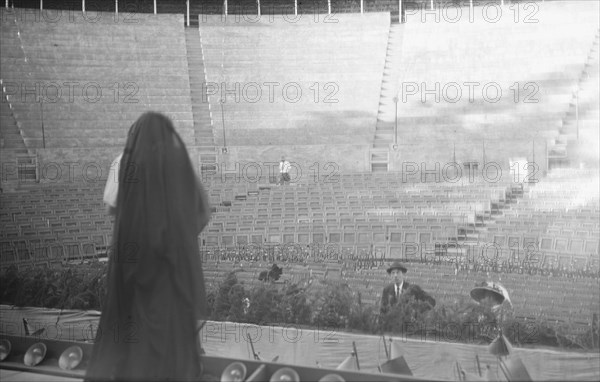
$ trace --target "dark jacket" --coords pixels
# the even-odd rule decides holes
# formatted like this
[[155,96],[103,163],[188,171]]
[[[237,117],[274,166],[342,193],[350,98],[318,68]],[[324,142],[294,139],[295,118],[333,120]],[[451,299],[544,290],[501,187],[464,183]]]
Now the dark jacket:
[[390,307],[398,304],[399,298],[403,295],[408,295],[413,297],[417,300],[429,303],[433,308],[437,301],[432,297],[419,286],[415,284],[411,284],[404,280],[402,287],[401,295],[396,298],[394,283],[389,284],[384,287],[382,294],[380,309],[381,314],[384,314],[388,312]]

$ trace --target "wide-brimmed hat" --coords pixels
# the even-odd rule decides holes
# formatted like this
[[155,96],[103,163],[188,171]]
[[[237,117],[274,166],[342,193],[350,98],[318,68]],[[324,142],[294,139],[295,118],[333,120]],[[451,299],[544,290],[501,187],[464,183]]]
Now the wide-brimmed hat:
[[387,270],[388,275],[392,270],[397,269],[401,270],[403,274],[407,272],[407,269],[404,265],[398,261],[394,261]]
[[499,305],[506,301],[512,306],[508,292],[505,287],[498,283],[491,281],[485,281],[475,286],[475,288],[470,291],[470,295],[475,301],[480,302],[486,299],[490,299],[495,305]]

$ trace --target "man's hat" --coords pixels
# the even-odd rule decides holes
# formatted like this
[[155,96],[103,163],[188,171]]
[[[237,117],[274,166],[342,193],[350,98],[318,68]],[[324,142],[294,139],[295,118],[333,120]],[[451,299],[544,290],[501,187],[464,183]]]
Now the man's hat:
[[387,270],[387,273],[390,274],[394,269],[398,269],[402,271],[402,273],[406,273],[407,272],[407,268],[401,263],[398,261],[394,261],[391,265]]

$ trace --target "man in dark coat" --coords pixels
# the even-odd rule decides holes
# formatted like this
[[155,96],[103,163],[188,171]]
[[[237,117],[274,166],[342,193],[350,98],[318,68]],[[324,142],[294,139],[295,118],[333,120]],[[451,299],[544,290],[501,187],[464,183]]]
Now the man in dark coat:
[[401,296],[407,295],[415,298],[415,300],[421,301],[429,303],[432,308],[436,304],[435,299],[421,289],[421,287],[415,284],[410,284],[405,280],[405,276],[407,269],[401,262],[396,261],[387,269],[387,273],[390,275],[391,283],[385,286],[382,293],[380,312],[382,315],[387,313],[391,307],[397,305],[400,300]]

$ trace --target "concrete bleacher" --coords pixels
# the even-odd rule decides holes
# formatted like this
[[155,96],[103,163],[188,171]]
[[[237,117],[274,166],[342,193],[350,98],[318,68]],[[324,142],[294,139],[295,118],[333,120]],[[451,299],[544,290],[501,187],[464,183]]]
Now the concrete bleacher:
[[[292,142],[297,145],[324,144],[323,125],[327,128],[327,144],[364,144],[371,139],[376,116],[379,88],[385,52],[385,38],[390,19],[384,14],[354,15],[346,14],[336,16],[335,22],[302,18],[292,23],[279,16],[271,20],[264,18],[255,23],[231,16],[224,21],[220,16],[201,16],[200,27],[209,92],[208,100],[214,113],[217,144],[223,145],[222,131],[223,127],[219,102],[222,97],[227,97],[223,107],[228,146],[251,146],[288,145]],[[267,83],[274,83],[271,90]]]
[[[385,264],[395,258],[409,262],[413,276],[439,301],[452,301],[468,295],[469,288],[483,278],[497,277],[508,287],[519,316],[566,321],[588,316],[597,309],[597,295],[592,288],[597,279],[586,276],[568,280],[560,276],[518,274],[514,269],[527,273],[527,262],[540,269],[576,272],[585,269],[592,272],[598,268],[598,246],[597,195],[593,195],[594,178],[587,183],[579,181],[585,173],[571,174],[565,172],[543,180],[537,186],[526,186],[522,192],[508,181],[493,185],[486,182],[463,184],[404,182],[399,174],[340,174],[336,182],[279,187],[263,184],[251,186],[229,182],[205,182],[214,212],[212,220],[199,237],[204,260],[208,285],[216,286],[226,273],[242,266],[238,278],[248,285],[258,284],[258,274],[274,261],[284,266],[283,281],[307,285],[322,279],[345,283],[361,293],[363,302],[375,304],[379,301]],[[111,239],[112,220],[105,214],[101,199],[103,182],[92,184],[49,185],[28,187],[25,192],[3,193],[0,224],[2,256],[1,266],[17,265],[21,270],[42,265],[52,267],[71,262],[93,261],[104,256]],[[494,258],[497,254],[481,253],[493,243],[500,249],[500,257]],[[557,235],[549,227],[564,224],[566,228]],[[566,192],[574,194],[569,205],[564,202]],[[524,248],[538,257],[523,258]],[[538,288],[525,288],[534,279]],[[557,244],[564,236],[567,240],[562,247]],[[472,264],[478,264],[479,270],[468,270]],[[553,240],[549,249],[545,240],[549,237]],[[576,239],[583,239],[580,247],[575,247]],[[573,191],[577,188],[584,191],[579,196]],[[575,293],[581,298],[569,299]],[[532,216],[535,212],[546,216]],[[458,264],[462,269],[455,274]]]
[[[226,134],[229,154],[218,156],[215,149],[209,150],[214,165],[278,160],[282,152],[288,152],[305,168],[334,157],[343,170],[369,171],[374,158],[368,149],[385,147],[386,169],[397,172],[405,161],[419,162],[479,161],[480,157],[506,166],[508,156],[536,157],[544,171],[546,148],[572,134],[572,94],[585,64],[591,74],[595,65],[585,61],[597,29],[588,5],[555,2],[540,5],[534,23],[514,22],[514,7],[504,9],[500,22],[469,21],[464,13],[458,23],[437,22],[431,14],[421,23],[422,9],[409,14],[406,24],[393,26],[399,38],[393,41],[388,19],[382,13],[355,14],[335,13],[329,21],[322,13],[316,17],[303,17],[293,23],[276,13],[256,20],[233,12],[225,24],[220,16],[199,16],[204,57],[207,61],[205,79],[217,94],[203,98],[209,104],[211,129],[195,127],[189,78],[182,74],[190,64],[174,59],[165,65],[165,56],[180,57],[185,39],[180,34],[182,15],[147,15],[148,2],[134,12],[135,27],[120,17],[114,33],[122,27],[127,36],[110,40],[130,42],[133,29],[141,41],[132,56],[137,63],[112,74],[106,55],[91,50],[91,45],[103,45],[88,32],[85,41],[70,43],[74,51],[66,51],[65,38],[51,32],[50,23],[30,22],[35,15],[31,9],[22,26],[44,34],[42,39],[27,37],[27,29],[17,35],[18,23],[3,22],[4,50],[10,52],[3,66],[8,78],[28,75],[28,81],[42,80],[42,84],[71,80],[97,83],[105,97],[94,104],[108,116],[90,126],[89,103],[81,96],[68,105],[57,103],[31,103],[32,95],[25,95],[25,105],[15,105],[13,113],[28,147],[118,147],[124,138],[121,132],[143,110],[151,108],[170,112],[188,145],[200,141],[223,147]],[[428,90],[438,84],[458,83],[463,93],[457,104],[445,100],[422,102],[423,89],[399,103],[399,150],[386,152],[391,142],[394,122],[393,84],[412,82]],[[598,112],[583,106],[594,102],[592,88],[582,92],[581,131],[584,142],[593,142],[597,130],[592,127]],[[481,85],[470,103],[465,82],[498,83],[504,93],[497,103],[482,98]],[[157,17],[173,18],[172,33],[151,33],[147,21]],[[100,20],[86,25],[86,31],[101,30],[116,17],[111,12],[89,13]],[[303,94],[299,102],[288,102],[280,96],[283,85],[294,83],[291,94],[299,87]],[[570,142],[569,153],[580,152],[584,162],[593,163],[595,145],[584,148]],[[80,13],[68,10],[58,22],[66,22],[65,32],[74,33]],[[235,88],[239,101],[231,95],[220,111],[221,90]],[[278,82],[273,102],[267,99],[270,91],[266,82]],[[354,8],[353,2],[332,2],[333,11],[347,7]],[[397,56],[397,67],[386,68],[391,54]],[[159,12],[169,11],[171,2],[159,2]],[[115,5],[103,2],[89,6],[94,10]],[[246,102],[255,99],[256,83],[262,92],[258,102]],[[125,48],[110,46],[118,59]],[[80,69],[87,61],[99,64],[92,68]],[[182,12],[182,4],[176,3],[171,11]],[[440,41],[452,40],[453,51]],[[152,35],[146,47],[141,35]],[[327,140],[323,137],[322,126],[328,126]],[[42,113],[46,132],[41,138]],[[4,16],[23,11],[4,10]],[[521,17],[530,14],[520,5]],[[93,158],[114,156],[112,151]],[[124,105],[126,98],[140,102]],[[327,96],[340,102],[325,103]],[[58,52],[65,60],[56,64]],[[395,6],[381,1],[377,6]],[[76,126],[83,134],[72,134]],[[265,34],[272,27],[279,32]],[[40,161],[56,159],[48,155]],[[96,79],[110,77],[110,82]],[[527,97],[539,102],[525,102]]]
[[[400,27],[401,38],[390,40],[389,52],[394,67],[386,68],[389,82],[398,84],[382,98],[373,149],[386,149],[393,140],[396,106],[391,97],[398,95],[398,140],[400,147],[396,158],[391,154],[390,169],[395,170],[407,157],[416,162],[448,162],[454,155],[460,162],[480,158],[502,164],[507,163],[508,156],[530,158],[545,158],[546,142],[550,146],[558,138],[576,86],[587,64],[589,52],[599,28],[597,17],[598,5],[582,2],[535,2],[535,13],[525,4],[500,7],[501,16],[493,21],[482,17],[483,8],[476,7],[471,18],[468,7],[463,9],[460,17],[439,10],[428,13],[420,11],[407,15],[407,22]],[[537,159],[545,172],[545,161]]]
[[[473,255],[469,246],[480,244],[476,227],[478,219],[487,219],[512,200],[513,187],[508,184],[491,185],[484,182],[467,185],[405,183],[399,175],[346,174],[333,184],[303,185],[292,187],[259,187],[258,191],[237,190],[232,201],[217,208],[212,220],[201,236],[202,243],[208,248],[228,249],[235,252],[238,247],[274,246],[282,252],[304,251],[308,258],[324,258],[330,256],[335,259],[368,258],[386,259],[397,258],[417,260],[439,258],[463,259]],[[216,190],[229,188],[229,184],[216,185]],[[226,192],[216,192],[215,196],[222,195]]]
[[[298,1],[296,11],[294,7],[294,0],[281,1],[277,0],[262,0],[260,14],[265,15],[294,15],[295,11],[299,14],[312,17],[317,14],[325,14],[329,12],[328,3],[331,3],[331,14],[350,13],[361,13],[360,0],[332,0]],[[208,0],[206,1],[190,1],[189,8],[191,15],[206,14],[223,14],[225,10],[225,2],[220,0]],[[363,12],[390,12],[392,21],[398,21],[398,0],[386,0],[372,1],[364,0],[363,5]],[[227,13],[232,14],[243,15],[249,17],[256,16],[258,12],[258,5],[256,0],[227,0]],[[154,13],[153,1],[135,1],[133,2],[119,2],[119,11],[124,14]],[[185,14],[187,10],[185,1],[173,0],[156,1],[156,13],[174,13]],[[86,9],[91,12],[101,11],[106,12],[115,12],[115,2],[110,0],[98,0],[86,3]],[[44,9],[61,10],[81,10],[81,3],[64,0],[60,0],[44,4]],[[8,4],[21,8],[39,8],[39,0],[11,0]],[[429,6],[431,0],[412,0],[408,6],[418,7]],[[196,17],[191,17],[190,24],[195,26],[199,25]]]
[[[384,259],[399,258],[406,260],[443,259],[457,263],[485,258],[501,263],[528,264],[572,270],[591,269],[598,266],[598,199],[593,192],[598,180],[591,177],[586,188],[580,178],[572,177],[558,182],[550,180],[534,186],[526,186],[525,192],[508,182],[493,184],[482,181],[470,184],[402,182],[401,177],[388,174],[341,174],[336,182],[277,187],[267,184],[253,185],[214,181],[205,183],[214,212],[211,221],[199,238],[199,243],[209,249],[235,250],[245,246],[279,247],[280,251],[301,249],[305,255],[317,259],[328,253],[335,259],[372,258]],[[103,185],[102,181],[96,183],[35,186],[26,188],[27,192],[4,193],[2,213],[2,238],[15,250],[22,241],[33,252],[35,247],[47,242],[107,245],[110,241],[111,223],[103,208],[101,200]],[[566,192],[572,194],[571,202],[567,204]],[[86,255],[93,257],[97,255],[93,250]],[[74,257],[83,259],[81,251]]]
[[[504,214],[512,220],[499,225],[500,231],[512,235],[530,235],[532,248],[544,256],[544,261],[549,265],[557,266],[564,269],[581,268],[591,264],[598,265],[600,248],[600,222],[597,217],[600,215],[599,178],[596,170],[554,170],[547,178],[531,187],[527,193]],[[532,227],[532,222],[541,222],[537,228]]]
[[0,74],[15,118],[28,148],[51,148],[120,147],[124,144],[128,128],[143,111],[152,110],[163,112],[173,119],[184,141],[188,144],[195,144],[184,33],[181,15],[138,15],[135,23],[115,22],[111,13],[97,13],[84,16],[79,12],[64,13],[51,23],[36,10],[16,9],[2,9],[2,68]]
[[26,269],[36,266],[56,266],[68,261],[98,260],[98,256],[104,256],[112,234],[112,222],[105,212],[102,200],[103,183],[82,185],[52,185],[44,187],[34,186],[24,192],[8,193],[3,195],[2,208],[0,212],[0,225],[2,249],[2,268],[14,264]]
[[[280,146],[305,145],[290,153],[293,161],[312,164],[314,159],[331,158],[357,173],[333,171],[333,177],[314,178],[315,166],[304,166],[304,180],[289,187],[274,187],[273,179],[263,178],[256,182],[204,179],[215,211],[211,222],[198,240],[205,246],[225,249],[248,245],[298,245],[310,265],[287,264],[286,271],[295,281],[335,274],[363,291],[367,301],[378,302],[383,269],[346,274],[338,263],[320,264],[328,254],[309,245],[326,244],[336,259],[351,262],[361,258],[419,260],[421,256],[435,256],[456,262],[483,256],[491,243],[499,247],[498,260],[521,264],[527,259],[543,267],[576,270],[598,267],[598,179],[589,171],[552,172],[537,185],[525,185],[524,193],[509,182],[465,181],[458,184],[416,180],[406,183],[399,172],[380,174],[363,173],[364,148],[377,140],[376,126],[390,15],[376,14],[335,16],[336,24],[305,17],[296,23],[265,17],[258,23],[230,16],[225,27],[220,16],[200,18],[200,32],[208,82],[231,89],[258,82],[264,91],[258,103],[233,100],[231,93],[223,107],[228,145],[253,149],[229,154],[238,163],[279,159]],[[400,29],[398,80],[427,84],[472,81],[499,83],[504,93],[498,103],[487,102],[478,91],[473,103],[466,102],[466,87],[461,102],[422,103],[419,93],[400,105],[400,159],[416,162],[449,162],[454,142],[459,160],[478,158],[484,139],[487,160],[505,164],[508,156],[530,157],[533,139],[538,159],[545,140],[562,134],[573,135],[571,111],[573,86],[581,81],[581,68],[597,74],[598,60],[587,60],[598,27],[588,6],[571,9],[578,19],[571,19],[563,2],[540,7],[540,24],[519,26],[504,19],[497,23],[422,24],[409,22]],[[67,103],[65,86],[61,102],[40,104],[20,93],[9,95],[13,109],[2,108],[2,122],[14,120],[21,131],[10,135],[11,149],[40,148],[42,112],[47,149],[76,148],[80,158],[106,163],[122,148],[130,123],[149,108],[170,114],[187,145],[196,144],[182,15],[136,15],[137,24],[114,23],[112,13],[102,13],[99,23],[84,23],[79,12],[55,25],[18,17],[20,11],[2,11],[2,85],[11,82],[34,88],[34,83],[97,82],[105,97],[92,104],[79,95]],[[112,222],[104,212],[101,197],[104,178],[94,183],[35,185],[3,194],[0,225],[3,267],[14,263],[21,268],[97,258],[111,241]],[[567,318],[569,308],[584,315],[597,310],[597,284],[588,278],[567,289],[570,281],[505,273],[501,275],[524,314]],[[597,76],[585,80],[580,96],[580,143],[568,147],[584,163],[597,166],[598,103]],[[481,281],[482,272],[460,279],[449,266],[414,265],[414,269],[440,300],[467,295],[471,281]],[[215,145],[224,146],[218,93],[208,97],[215,126]],[[298,83],[304,95],[296,104],[281,98],[283,84]],[[523,87],[527,83],[536,83],[538,103],[514,102],[514,82],[519,82],[520,101],[536,87]],[[254,283],[264,262],[247,264],[244,280]],[[208,265],[208,282],[216,283],[229,268],[224,264],[217,272]],[[273,103],[268,100],[266,81],[280,83]],[[393,120],[387,108],[382,135],[388,139]],[[109,148],[110,154],[95,157],[87,151],[93,147]],[[335,89],[336,104],[322,102]],[[138,12],[151,12],[151,2],[145,2]],[[319,84],[319,102],[315,102],[315,84]],[[159,11],[169,10],[168,4],[159,2]],[[140,102],[125,103],[128,94]],[[120,90],[115,103],[115,82]]]

